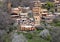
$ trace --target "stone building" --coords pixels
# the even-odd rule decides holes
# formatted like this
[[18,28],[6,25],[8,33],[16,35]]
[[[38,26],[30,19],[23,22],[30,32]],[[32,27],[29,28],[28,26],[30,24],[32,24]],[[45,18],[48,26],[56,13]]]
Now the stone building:
[[48,15],[48,10],[46,9],[42,9],[42,13],[41,11],[42,16],[44,16]]
[[60,12],[60,3],[56,3],[55,6],[55,12]]
[[35,26],[40,25],[41,17],[40,19],[41,15],[41,5],[39,0],[36,0],[32,2],[34,3],[34,4],[32,9],[34,18],[35,20]]

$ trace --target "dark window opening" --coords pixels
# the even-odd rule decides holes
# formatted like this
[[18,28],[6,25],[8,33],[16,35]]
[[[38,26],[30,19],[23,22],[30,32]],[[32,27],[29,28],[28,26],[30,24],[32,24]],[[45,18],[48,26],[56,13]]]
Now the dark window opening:
[[46,14],[42,14],[42,16],[46,16]]
[[23,21],[24,21],[24,20],[23,19]]
[[13,13],[10,15],[17,15],[17,13]]

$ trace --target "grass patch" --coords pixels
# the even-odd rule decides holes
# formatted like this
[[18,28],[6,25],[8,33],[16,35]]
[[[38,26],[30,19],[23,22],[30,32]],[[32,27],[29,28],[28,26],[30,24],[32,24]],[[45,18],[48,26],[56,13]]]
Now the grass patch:
[[50,40],[42,39],[39,35],[39,34],[41,31],[42,30],[37,30],[31,33],[29,32],[27,33],[23,33],[27,39],[28,41],[29,42],[50,42]]
[[4,42],[11,42],[10,36],[8,34],[3,36],[4,40]]
[[18,36],[20,33],[21,32],[17,32]]
[[58,22],[54,22],[50,23],[50,25],[55,26],[60,26],[60,21],[56,21]]
[[28,42],[50,42],[39,37],[36,37],[32,39],[28,39]]

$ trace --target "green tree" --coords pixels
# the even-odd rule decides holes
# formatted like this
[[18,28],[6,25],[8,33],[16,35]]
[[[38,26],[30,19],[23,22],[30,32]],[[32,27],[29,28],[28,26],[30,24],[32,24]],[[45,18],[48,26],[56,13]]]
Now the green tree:
[[54,7],[54,3],[52,2],[46,2],[46,4],[41,7],[48,9],[46,10],[53,12],[54,10],[53,11]]

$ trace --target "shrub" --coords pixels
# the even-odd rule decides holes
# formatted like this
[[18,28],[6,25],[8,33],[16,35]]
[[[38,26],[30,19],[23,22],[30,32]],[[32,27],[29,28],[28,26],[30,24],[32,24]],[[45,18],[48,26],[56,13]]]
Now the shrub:
[[27,33],[26,36],[26,38],[31,39],[33,38],[33,35],[29,33]]
[[20,33],[21,32],[17,32],[18,36]]
[[51,36],[49,35],[46,39],[50,41],[51,40]]

